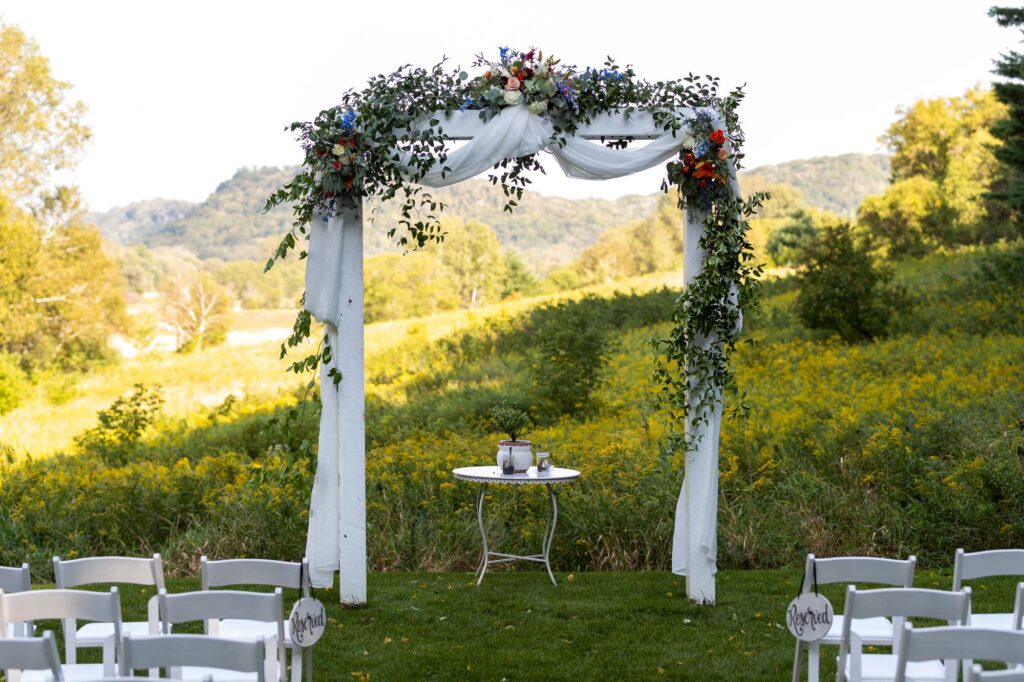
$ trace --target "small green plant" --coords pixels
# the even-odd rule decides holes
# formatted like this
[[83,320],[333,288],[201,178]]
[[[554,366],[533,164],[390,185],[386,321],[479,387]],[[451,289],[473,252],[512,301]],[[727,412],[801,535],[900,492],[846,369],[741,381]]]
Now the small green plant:
[[506,403],[501,404],[492,408],[491,413],[492,422],[498,430],[508,435],[510,440],[514,442],[519,440],[519,437],[525,434],[530,426],[531,422],[529,415],[525,412],[517,408]]
[[97,456],[112,466],[123,466],[130,460],[136,446],[140,441],[144,432],[156,419],[160,411],[163,401],[158,390],[145,387],[141,384],[136,384],[132,393],[117,399],[109,408],[99,411],[97,415],[98,425],[76,438],[76,444],[82,452]]

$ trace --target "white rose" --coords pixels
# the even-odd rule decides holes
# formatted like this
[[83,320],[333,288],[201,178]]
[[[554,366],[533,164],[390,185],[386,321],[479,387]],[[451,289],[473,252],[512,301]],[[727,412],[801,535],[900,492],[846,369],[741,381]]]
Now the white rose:
[[691,149],[696,145],[696,140],[692,135],[688,135],[682,140],[682,145],[684,148]]
[[528,105],[528,110],[532,113],[538,115],[542,114],[546,112],[548,107],[548,99],[543,100],[535,101]]
[[335,144],[332,149],[332,153],[336,156],[342,156],[346,151],[346,146],[339,144]]
[[504,99],[507,104],[512,105],[516,105],[521,103],[523,98],[521,92],[517,90],[512,90],[510,91],[505,91],[504,95]]

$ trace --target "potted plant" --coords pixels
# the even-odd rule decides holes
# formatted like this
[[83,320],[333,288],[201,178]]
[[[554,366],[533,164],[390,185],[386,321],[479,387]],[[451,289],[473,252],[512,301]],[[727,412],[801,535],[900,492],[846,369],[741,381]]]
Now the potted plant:
[[497,429],[510,437],[506,440],[500,440],[497,455],[497,463],[504,473],[525,473],[533,463],[533,456],[531,442],[527,440],[520,440],[521,436],[525,434],[530,425],[530,419],[527,413],[506,403],[491,408],[491,414],[492,422]]

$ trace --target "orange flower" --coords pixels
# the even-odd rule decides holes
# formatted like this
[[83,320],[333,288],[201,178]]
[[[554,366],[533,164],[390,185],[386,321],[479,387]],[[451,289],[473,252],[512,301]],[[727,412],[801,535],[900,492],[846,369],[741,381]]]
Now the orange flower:
[[701,161],[696,164],[694,175],[695,178],[712,178],[716,177],[716,172],[713,164],[707,161]]

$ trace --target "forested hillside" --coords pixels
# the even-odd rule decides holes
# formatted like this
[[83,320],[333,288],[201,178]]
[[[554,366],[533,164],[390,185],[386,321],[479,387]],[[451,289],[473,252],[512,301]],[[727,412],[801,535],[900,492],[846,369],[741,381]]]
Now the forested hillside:
[[[283,234],[291,223],[291,213],[284,208],[263,214],[265,198],[292,177],[294,169],[268,168],[240,170],[199,204],[157,198],[90,215],[107,238],[122,245],[142,244],[148,247],[177,246],[186,248],[200,258],[265,260],[269,252],[261,240]],[[494,228],[503,246],[518,251],[537,271],[570,261],[585,247],[594,243],[602,231],[650,214],[656,205],[658,194],[624,197],[616,200],[570,199],[533,194],[525,195],[514,213],[503,212],[504,200],[500,190],[482,180],[463,183],[434,193],[449,206],[445,214],[478,220]],[[399,250],[387,237],[387,231],[399,221],[396,206],[386,206],[374,216],[374,223],[365,235],[367,255]]]
[[889,157],[884,154],[851,154],[817,157],[758,167],[740,174],[744,192],[759,189],[764,185],[788,184],[800,190],[804,201],[812,207],[837,213],[846,216],[853,216],[865,196],[883,193],[889,183],[890,167]]

